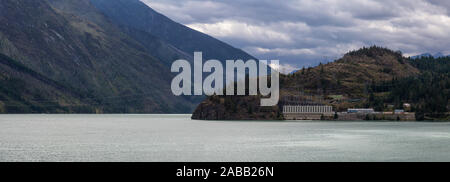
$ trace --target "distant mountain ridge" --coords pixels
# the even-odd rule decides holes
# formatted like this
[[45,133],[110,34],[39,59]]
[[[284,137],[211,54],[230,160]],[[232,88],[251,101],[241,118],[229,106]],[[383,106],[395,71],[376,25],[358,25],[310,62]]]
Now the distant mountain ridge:
[[424,53],[419,55],[413,56],[410,58],[415,59],[423,57],[429,57],[438,58],[445,57],[449,57],[450,55],[444,55],[443,53],[439,52],[434,54],[428,53]]

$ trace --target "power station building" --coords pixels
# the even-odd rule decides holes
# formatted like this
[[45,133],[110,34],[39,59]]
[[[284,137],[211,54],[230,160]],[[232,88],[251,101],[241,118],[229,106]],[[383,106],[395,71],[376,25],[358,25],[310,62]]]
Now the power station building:
[[[281,100],[282,108],[284,119],[289,120],[315,120],[328,119],[332,119],[334,115],[333,107],[326,105],[323,96],[319,94],[310,94],[302,92],[297,93],[299,94],[284,96]],[[296,90],[291,90],[294,91]]]
[[319,120],[323,118],[324,117],[331,117],[334,115],[333,108],[332,106],[322,105],[298,105],[296,106],[287,105],[283,106],[283,114],[286,120]]
[[331,106],[283,106],[283,113],[332,113],[333,111],[333,107]]

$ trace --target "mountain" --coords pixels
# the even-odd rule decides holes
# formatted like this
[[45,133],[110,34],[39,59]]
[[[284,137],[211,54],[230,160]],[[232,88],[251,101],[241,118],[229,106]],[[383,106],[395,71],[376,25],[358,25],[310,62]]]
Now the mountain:
[[[390,82],[398,79],[414,77],[420,75],[420,70],[413,66],[407,58],[403,57],[401,53],[384,48],[374,46],[367,48],[362,48],[358,50],[347,53],[339,60],[311,68],[300,70],[293,74],[285,75],[280,75],[280,101],[278,107],[264,108],[259,106],[259,96],[212,96],[203,101],[197,108],[193,115],[193,119],[220,119],[231,120],[254,119],[261,119],[276,120],[282,118],[280,108],[289,96],[296,96],[314,103],[332,105],[338,111],[344,111],[348,108],[357,107],[365,107],[371,94],[371,86]],[[389,93],[379,93],[380,95]]]
[[410,58],[415,59],[423,57],[433,57],[433,55],[429,53],[424,53],[419,55],[413,56]]
[[432,57],[437,58],[446,57],[450,56],[450,55],[444,55],[443,53],[439,52],[434,54],[429,53],[425,53],[418,55],[410,57],[413,59],[417,59],[423,57]]
[[435,54],[432,56],[435,58],[445,57],[445,55],[443,53],[439,52]]
[[[90,104],[89,112],[112,113],[190,113],[200,101],[201,97],[177,97],[172,94],[170,87],[172,78],[174,74],[170,72],[171,63],[177,59],[186,59],[192,61],[192,55],[194,50],[204,51],[205,59],[209,56],[217,59],[226,58],[251,58],[251,56],[240,50],[232,47],[211,37],[188,28],[169,19],[153,10],[139,1],[132,1],[110,0],[106,1],[88,0],[52,0],[40,1],[18,0],[2,0],[0,6],[0,54],[20,64],[24,69],[29,70],[50,82],[38,81],[28,81],[19,76],[25,85],[32,84],[38,88],[47,88],[46,83],[56,83],[70,89],[56,90],[60,93],[44,99],[53,100],[59,100],[59,95],[66,100],[54,104],[63,107],[71,105]],[[43,112],[77,112],[74,110],[65,109],[50,110],[42,109]],[[25,99],[30,97],[25,93],[21,94],[17,93],[15,97]],[[11,69],[3,65],[1,71],[7,70],[10,75]],[[15,86],[10,84],[11,88],[1,87],[10,90]],[[33,106],[39,103],[28,103]],[[142,18],[136,18],[143,14]]]
[[[40,74],[74,88],[81,93],[89,93],[103,105],[102,112],[185,112],[191,110],[192,104],[172,95],[169,87],[171,71],[159,60],[146,52],[144,47],[136,41],[125,34],[92,6],[89,1],[59,1],[73,10],[61,9],[47,2],[51,1],[3,0],[0,9],[2,13],[0,20],[1,24],[0,31],[2,42],[7,42],[0,47],[1,53],[7,55]],[[83,11],[86,16],[79,16],[72,12]],[[99,21],[90,21],[95,18]]]
[[165,16],[155,11],[139,0],[91,0],[92,4],[95,6],[115,23],[127,28],[139,41],[141,37],[133,32],[145,32],[155,36],[160,39],[172,45],[177,49],[192,56],[195,51],[202,51],[205,60],[212,59],[223,61],[230,59],[236,60],[237,59],[247,60],[255,58],[241,50],[233,47],[210,36],[199,32],[173,21]]
[[[172,45],[160,39],[155,36],[144,31],[125,26],[119,24],[109,17],[104,15],[104,13],[100,11],[94,6],[93,2],[97,2],[92,0],[82,0],[78,1],[68,0],[49,0],[52,6],[62,12],[77,16],[101,26],[103,28],[108,28],[108,29],[125,34],[130,38],[142,45],[138,48],[145,51],[161,61],[166,65],[170,65],[173,61],[179,59],[183,59],[192,60],[192,56],[184,52],[179,50]],[[135,1],[126,1],[122,4],[133,4]],[[112,5],[115,1],[111,0],[109,1]],[[141,20],[144,22],[146,20]]]

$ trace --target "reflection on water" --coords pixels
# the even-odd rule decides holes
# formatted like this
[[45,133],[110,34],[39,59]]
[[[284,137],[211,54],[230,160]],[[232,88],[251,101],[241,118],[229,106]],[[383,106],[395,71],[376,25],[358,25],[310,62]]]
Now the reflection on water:
[[190,120],[190,115],[0,115],[0,161],[450,161],[450,123],[429,123],[363,122],[238,122],[216,121],[198,121]]

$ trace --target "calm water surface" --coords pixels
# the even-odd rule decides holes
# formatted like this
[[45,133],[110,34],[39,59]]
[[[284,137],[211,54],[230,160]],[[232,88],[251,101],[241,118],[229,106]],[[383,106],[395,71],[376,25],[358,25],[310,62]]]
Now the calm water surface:
[[190,120],[190,115],[0,115],[0,161],[181,161],[320,161],[450,161],[450,123],[432,123],[410,122],[402,123],[388,122],[276,122],[200,121]]

